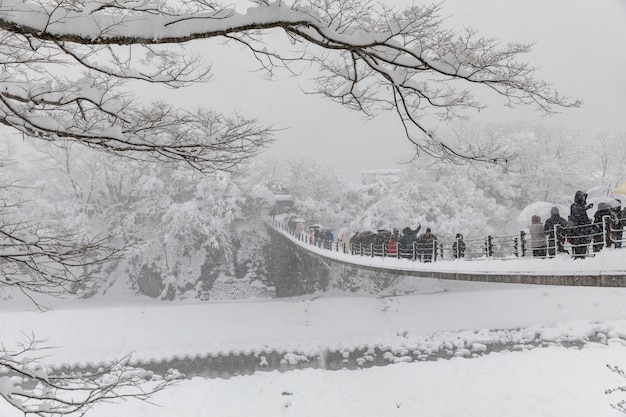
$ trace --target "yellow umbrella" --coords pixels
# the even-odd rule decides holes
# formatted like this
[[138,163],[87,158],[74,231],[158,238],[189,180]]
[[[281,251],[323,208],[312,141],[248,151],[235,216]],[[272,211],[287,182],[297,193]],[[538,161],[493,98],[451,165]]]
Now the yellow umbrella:
[[626,181],[622,183],[612,192],[615,194],[622,194],[626,195]]

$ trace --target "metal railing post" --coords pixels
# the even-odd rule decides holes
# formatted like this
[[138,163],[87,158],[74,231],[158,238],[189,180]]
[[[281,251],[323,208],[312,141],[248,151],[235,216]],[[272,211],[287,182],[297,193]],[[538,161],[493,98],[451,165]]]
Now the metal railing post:
[[562,226],[559,224],[555,224],[554,229],[555,251],[555,255],[564,251],[563,243],[561,243],[562,237]]
[[605,247],[611,247],[612,240],[611,239],[611,234],[612,222],[610,216],[609,216],[604,215],[602,221],[603,219],[603,233],[605,245]]
[[[550,238],[548,235],[548,239],[547,252],[548,250],[547,256],[550,257],[556,256],[559,251],[557,250],[558,246],[557,229],[560,225],[559,224],[555,224],[553,228],[552,235],[553,233],[553,241],[552,243],[553,247],[551,248]],[[551,249],[553,250],[553,254],[552,255],[550,251]]]
[[435,240],[433,240],[432,245],[432,262],[435,262],[437,258],[437,241]]
[[525,237],[525,233],[524,231],[520,231],[521,255],[523,257],[525,257],[526,251],[525,244],[526,242]]

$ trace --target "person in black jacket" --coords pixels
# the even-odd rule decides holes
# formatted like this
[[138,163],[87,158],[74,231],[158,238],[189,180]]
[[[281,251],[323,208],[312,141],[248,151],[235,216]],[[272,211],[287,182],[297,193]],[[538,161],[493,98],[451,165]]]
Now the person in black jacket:
[[417,239],[417,235],[421,228],[421,223],[419,223],[417,229],[413,230],[408,226],[402,230],[402,235],[399,240],[400,252],[401,257],[406,258],[411,258],[415,255],[417,259],[418,255],[413,253],[413,245]]
[[604,233],[604,227],[603,218],[606,216],[610,217],[611,221],[610,222],[611,227],[619,222],[616,214],[612,211],[610,206],[605,203],[599,203],[598,208],[594,216],[594,221],[593,225],[594,229],[593,244],[593,251],[596,252],[600,251],[604,246],[604,242],[605,238]]
[[593,228],[586,211],[594,206],[592,204],[586,205],[587,194],[582,191],[577,191],[575,195],[574,201],[570,208],[570,215],[569,219],[573,227],[570,232],[572,247],[574,258],[585,258],[587,254],[588,245],[591,240],[590,236],[593,234]]
[[560,253],[565,252],[563,247],[564,237],[564,231],[561,231],[557,239],[555,239],[555,226],[558,225],[562,228],[567,228],[567,221],[560,216],[559,208],[555,206],[551,208],[551,217],[547,219],[544,225],[544,232],[548,239],[548,254],[550,257],[554,257],[555,253]]
[[435,248],[434,246],[437,239],[435,235],[431,233],[431,229],[432,228],[428,227],[425,233],[419,236],[416,241],[417,242],[418,252],[420,254],[420,258],[422,262],[431,262]]
[[465,250],[466,246],[464,241],[463,240],[463,235],[460,233],[456,233],[455,242],[454,240],[452,249],[453,251],[453,258],[463,258],[465,253]]

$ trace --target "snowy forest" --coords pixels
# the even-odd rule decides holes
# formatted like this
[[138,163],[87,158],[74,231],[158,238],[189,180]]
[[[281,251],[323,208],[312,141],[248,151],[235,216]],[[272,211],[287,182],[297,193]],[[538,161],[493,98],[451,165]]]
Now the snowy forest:
[[[295,267],[272,260],[272,240],[264,226],[277,199],[286,194],[294,197],[292,210],[311,224],[318,223],[350,233],[361,230],[423,225],[431,227],[443,239],[460,232],[467,236],[503,235],[520,231],[529,226],[518,221],[518,215],[525,206],[540,200],[569,206],[575,192],[602,185],[613,187],[623,181],[626,170],[626,141],[622,132],[608,132],[595,139],[600,145],[590,149],[588,137],[582,132],[562,130],[555,131],[536,125],[494,125],[471,128],[458,124],[446,133],[460,141],[497,143],[514,157],[505,163],[457,164],[428,156],[396,168],[391,175],[365,175],[359,184],[342,179],[332,167],[304,158],[282,161],[259,157],[250,161],[236,174],[222,172],[204,175],[191,168],[177,169],[161,164],[130,161],[75,145],[4,138],[2,151],[4,187],[3,206],[10,207],[8,193],[19,194],[19,205],[6,209],[16,224],[27,221],[25,213],[33,213],[38,220],[37,228],[58,234],[110,239],[108,244],[121,251],[110,261],[90,268],[88,279],[71,288],[71,292],[82,297],[106,293],[111,286],[118,285],[137,293],[164,300],[272,297],[281,294],[279,278]],[[310,292],[334,285],[330,282],[300,290]]]

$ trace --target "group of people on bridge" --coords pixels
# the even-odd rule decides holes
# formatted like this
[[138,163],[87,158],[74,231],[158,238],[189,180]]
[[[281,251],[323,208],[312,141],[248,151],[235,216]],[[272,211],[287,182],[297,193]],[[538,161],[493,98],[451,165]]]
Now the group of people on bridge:
[[[424,262],[431,262],[437,255],[436,246],[437,240],[437,236],[433,234],[430,227],[427,227],[424,233],[419,234],[422,225],[418,223],[418,227],[414,230],[407,226],[403,229],[401,234],[395,227],[391,232],[384,229],[380,229],[376,232],[370,231],[357,232],[350,238],[347,246],[343,248],[350,248],[351,253],[363,254],[364,250],[369,255],[419,259]],[[455,257],[462,256],[465,250],[465,246],[462,240],[462,235],[458,233],[457,237],[460,243],[456,245]],[[375,253],[378,247],[382,253]]]
[[570,213],[567,220],[561,216],[558,206],[552,207],[550,216],[543,224],[539,215],[532,216],[528,237],[523,230],[518,236],[494,237],[465,242],[462,233],[457,233],[453,241],[440,242],[429,226],[420,235],[421,223],[414,229],[407,226],[400,231],[395,228],[391,231],[386,229],[359,231],[350,237],[346,231],[336,240],[331,228],[326,228],[318,224],[310,226],[308,231],[304,231],[304,220],[292,218],[287,221],[287,230],[299,239],[313,245],[355,255],[393,257],[417,260],[424,262],[431,262],[444,257],[444,251],[448,251],[452,258],[466,258],[466,248],[469,257],[474,258],[484,256],[526,256],[528,245],[532,250],[532,256],[542,258],[555,256],[560,253],[568,253],[570,248],[575,259],[589,256],[589,245],[595,253],[606,247],[621,248],[623,227],[626,223],[626,208],[622,209],[620,200],[616,199],[614,204],[600,203],[592,219],[587,215],[587,211],[592,208],[594,204],[587,204],[587,194],[578,190],[570,207]]
[[[357,231],[351,238],[346,231],[337,241],[331,228],[326,227],[316,224],[309,227],[308,233],[304,231],[303,224],[296,218],[290,218],[287,223],[288,230],[293,230],[294,235],[310,244],[328,249],[339,248],[345,253],[361,255],[419,259],[424,262],[430,262],[437,257],[437,236],[433,234],[431,228],[427,227],[424,232],[420,235],[421,223],[414,230],[407,226],[401,232],[395,228],[391,230],[384,229]],[[452,249],[453,257],[463,257],[465,253],[465,245],[462,234],[458,232]]]
[[543,225],[541,221],[541,217],[537,215],[532,216],[530,228],[530,240],[533,256],[538,257],[555,256],[555,253],[569,253],[565,248],[564,243],[569,242],[574,258],[584,258],[588,256],[589,247],[591,243],[593,252],[598,252],[604,247],[610,247],[621,248],[623,239],[623,229],[626,224],[626,208],[622,208],[622,201],[616,197],[613,204],[601,201],[592,219],[587,215],[587,211],[592,208],[594,204],[587,204],[587,194],[582,191],[577,191],[574,197],[574,201],[570,207],[570,213],[567,220],[560,216],[559,208],[555,206],[551,210],[551,215]]

